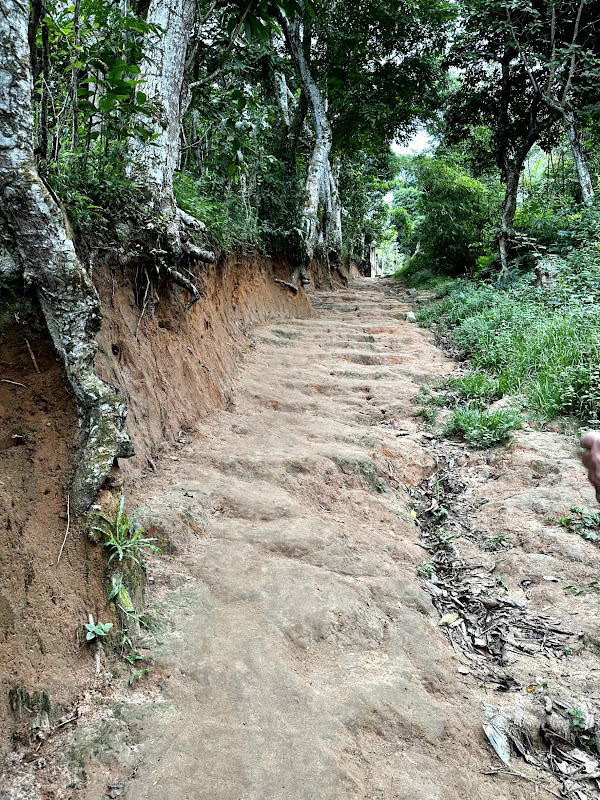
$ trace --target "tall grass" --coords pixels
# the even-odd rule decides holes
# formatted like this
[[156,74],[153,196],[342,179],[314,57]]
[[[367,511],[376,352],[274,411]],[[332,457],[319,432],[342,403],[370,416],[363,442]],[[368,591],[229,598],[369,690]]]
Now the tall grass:
[[[537,290],[526,278],[506,289],[464,282],[452,286],[448,294],[417,312],[422,324],[450,332],[453,341],[469,357],[474,368],[492,373],[502,387],[503,393],[523,395],[530,406],[545,420],[564,413],[575,414],[587,422],[600,418],[600,301],[593,295],[582,297],[581,293],[569,291],[569,276],[564,274],[559,282],[549,289]],[[600,286],[600,267],[596,277]]]

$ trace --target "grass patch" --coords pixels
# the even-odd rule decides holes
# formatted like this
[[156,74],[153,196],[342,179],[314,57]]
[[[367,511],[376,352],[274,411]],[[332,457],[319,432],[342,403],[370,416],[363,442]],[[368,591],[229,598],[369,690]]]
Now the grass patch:
[[[570,282],[569,273],[565,273],[559,283],[547,289],[537,289],[530,278],[522,278],[507,289],[469,282],[455,282],[444,296],[416,312],[420,323],[450,335],[452,342],[468,356],[474,370],[461,378],[449,379],[452,389],[468,399],[487,401],[505,394],[519,394],[543,421],[561,414],[572,414],[592,425],[596,424],[600,413],[600,297],[569,291]],[[595,277],[600,285],[600,263]]]
[[443,434],[450,436],[459,435],[469,444],[474,447],[483,448],[489,447],[506,440],[514,429],[521,428],[521,415],[513,409],[501,409],[494,412],[487,412],[473,407],[456,407],[448,419]]
[[436,288],[448,282],[448,278],[438,274],[429,268],[420,267],[411,260],[410,260],[392,274],[394,278],[403,282],[407,287],[422,290],[427,290]]
[[460,376],[449,376],[442,385],[442,389],[449,390],[457,394],[461,399],[468,400],[475,400],[489,403],[501,398],[504,393],[502,384],[505,383],[498,378],[491,376],[480,370],[472,370]]

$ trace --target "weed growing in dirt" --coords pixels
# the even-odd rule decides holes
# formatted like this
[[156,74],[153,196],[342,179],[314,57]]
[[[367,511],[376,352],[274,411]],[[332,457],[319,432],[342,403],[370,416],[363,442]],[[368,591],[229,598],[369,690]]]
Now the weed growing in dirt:
[[594,512],[589,509],[576,506],[572,506],[570,510],[571,514],[559,519],[558,522],[567,529],[580,534],[585,540],[597,543],[600,542],[600,535],[597,534],[600,529],[600,515]]
[[113,626],[113,623],[104,623],[100,622],[92,623],[85,623],[85,627],[87,631],[86,636],[86,641],[91,641],[98,638],[107,636]]
[[417,573],[422,577],[429,580],[434,576],[435,572],[435,567],[428,558],[425,561],[421,563],[417,569]]
[[427,426],[431,426],[434,424],[438,414],[438,409],[434,408],[422,407],[416,412],[416,416],[421,417],[424,421]]
[[100,525],[94,525],[91,529],[98,532],[105,537],[104,545],[109,551],[109,563],[116,558],[121,562],[127,558],[140,565],[144,551],[151,551],[161,554],[161,549],[155,544],[156,538],[143,538],[144,529],[136,525],[136,520],[144,509],[138,509],[130,519],[124,508],[125,497],[121,496],[116,518],[112,520],[103,514],[98,515]]
[[597,581],[593,581],[588,584],[587,587],[583,587],[572,585],[567,586],[563,587],[566,594],[572,594],[576,596],[579,596],[589,591],[600,591],[600,583]]
[[510,536],[505,534],[506,535],[500,535],[491,539],[489,544],[490,550],[496,551],[505,548],[509,548],[515,545]]
[[[596,739],[591,730],[588,720],[588,714],[583,710],[577,707],[572,707],[568,712],[570,719],[572,730],[580,744],[582,744],[585,749],[589,751],[596,745]],[[591,723],[593,726],[593,718]]]
[[503,409],[493,412],[488,412],[472,407],[457,407],[447,421],[444,431],[445,435],[461,435],[467,443],[475,447],[485,448],[501,442],[507,439],[511,431],[521,427],[521,416],[515,409]]

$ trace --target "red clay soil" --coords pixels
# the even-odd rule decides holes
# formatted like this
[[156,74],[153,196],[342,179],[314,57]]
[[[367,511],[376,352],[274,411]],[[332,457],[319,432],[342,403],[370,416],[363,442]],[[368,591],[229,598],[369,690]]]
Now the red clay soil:
[[[58,557],[67,526],[67,488],[76,457],[77,418],[73,399],[66,387],[62,369],[47,338],[32,335],[31,326],[16,323],[0,334],[0,595],[0,762],[11,748],[13,737],[24,738],[34,716],[46,704],[37,697],[35,709],[28,704],[18,720],[10,707],[9,690],[21,687],[30,695],[46,692],[50,703],[50,720],[57,720],[94,674],[91,648],[80,645],[82,625],[90,614],[107,619],[103,581],[106,561],[101,549],[78,532],[76,522],[70,519],[70,532],[59,564]],[[273,280],[276,276],[287,281],[290,267],[257,254],[229,257],[203,271],[202,299],[186,314],[187,295],[175,286],[167,287],[153,315],[145,314],[141,321],[133,277],[104,264],[93,275],[102,299],[104,322],[98,341],[97,372],[122,390],[129,403],[128,423],[137,455],[119,464],[128,480],[158,464],[163,446],[192,431],[212,411],[226,407],[230,387],[242,350],[250,344],[252,323],[284,318],[311,316],[310,303],[302,290],[296,296]],[[39,373],[26,346],[28,337]]]

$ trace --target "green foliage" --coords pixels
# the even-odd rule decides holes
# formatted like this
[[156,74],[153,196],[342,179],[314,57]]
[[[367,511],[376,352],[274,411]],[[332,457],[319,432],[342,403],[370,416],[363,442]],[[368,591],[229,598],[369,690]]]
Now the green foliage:
[[491,551],[495,551],[500,550],[503,548],[508,548],[513,547],[514,543],[509,535],[505,534],[490,538],[489,546]]
[[447,436],[461,435],[467,443],[473,446],[483,448],[488,447],[506,440],[513,429],[521,427],[521,416],[515,409],[501,409],[494,412],[487,412],[476,408],[466,407],[456,407],[448,419],[444,432]]
[[564,527],[581,535],[583,539],[596,543],[600,542],[600,514],[594,512],[589,509],[576,506],[572,506],[570,510],[571,514],[563,518],[559,518],[559,523]]
[[[417,252],[405,268],[407,275],[426,269],[438,275],[456,276],[473,270],[492,229],[491,208],[497,206],[496,187],[491,187],[473,178],[453,153],[445,152],[437,156],[424,155],[404,158],[404,195],[410,185],[417,193],[411,218],[412,226],[410,239],[404,238],[405,248]],[[403,205],[391,212],[396,215],[400,209],[407,213]],[[402,195],[397,192],[393,201],[401,200]]]
[[[542,418],[549,419],[559,414],[574,414],[587,422],[597,420],[600,402],[600,251],[595,243],[586,238],[598,223],[600,215],[596,208],[585,213],[585,224],[579,215],[575,223],[584,226],[587,233],[581,234],[576,227],[568,234],[573,244],[564,260],[556,259],[547,261],[553,280],[545,289],[536,289],[530,277],[521,278],[503,288],[464,282],[453,285],[446,296],[417,312],[420,322],[450,331],[454,342],[468,355],[474,369],[492,374],[498,381],[503,394],[521,394]],[[577,247],[578,236],[586,240],[585,246]]]
[[311,66],[326,88],[336,147],[350,155],[361,150],[368,153],[382,152],[392,140],[403,138],[412,127],[416,117],[426,118],[439,106],[441,90],[445,80],[442,64],[447,39],[457,12],[455,4],[442,0],[415,0],[404,2],[348,0],[343,3],[324,3],[318,6],[318,40],[312,56]]
[[225,252],[229,252],[236,247],[245,244],[258,245],[260,240],[256,209],[251,206],[246,207],[235,197],[227,196],[220,200],[216,194],[212,198],[203,193],[204,188],[200,182],[185,174],[176,174],[174,182],[174,192],[179,207],[205,224]]
[[98,638],[107,636],[113,626],[113,623],[108,623],[99,622],[95,623],[86,623],[85,627],[87,631],[86,636],[86,641],[91,641]]
[[568,710],[571,723],[571,727],[579,743],[589,752],[595,754],[596,738],[594,734],[593,721],[593,716],[589,724],[588,719],[588,713],[577,707],[573,707]]
[[142,122],[151,112],[137,62],[144,47],[160,33],[160,29],[146,22],[135,6],[91,0],[81,0],[77,20],[74,7],[52,1],[43,6],[44,15],[37,36],[33,67],[36,77],[36,148],[41,172],[64,202],[75,224],[84,229],[103,223],[102,218],[118,212],[137,213],[141,199],[140,191],[127,175],[127,143],[133,137],[142,137],[151,146],[152,136]]
[[137,519],[144,509],[139,509],[132,517],[128,516],[124,508],[125,497],[121,496],[116,518],[112,520],[102,513],[97,516],[102,524],[92,526],[92,530],[99,532],[105,539],[104,544],[109,554],[108,563],[112,562],[116,557],[119,562],[128,559],[141,566],[142,555],[147,551],[161,553],[160,548],[154,544],[156,538],[142,538],[144,530],[135,523]]
[[499,378],[495,378],[480,370],[471,370],[460,376],[451,376],[446,379],[442,385],[441,389],[447,389],[458,394],[460,398],[471,400],[481,401],[489,403],[503,396]]
[[600,591],[600,582],[595,581],[588,583],[587,587],[582,587],[574,585],[570,585],[563,587],[566,594],[571,594],[575,596],[580,596],[590,591]]
[[397,159],[387,148],[383,153],[355,152],[345,158],[341,164],[339,185],[340,193],[343,199],[345,214],[343,225],[346,253],[348,257],[359,261],[367,257],[369,246],[378,244],[384,237],[389,220],[389,208],[383,199],[390,189],[397,167]]
[[409,288],[424,290],[435,288],[446,282],[447,278],[441,276],[430,268],[422,267],[420,261],[416,259],[409,259],[404,265],[394,272],[393,277],[401,281]]

